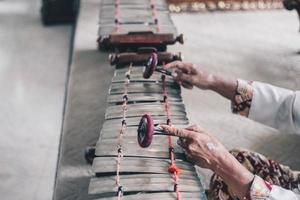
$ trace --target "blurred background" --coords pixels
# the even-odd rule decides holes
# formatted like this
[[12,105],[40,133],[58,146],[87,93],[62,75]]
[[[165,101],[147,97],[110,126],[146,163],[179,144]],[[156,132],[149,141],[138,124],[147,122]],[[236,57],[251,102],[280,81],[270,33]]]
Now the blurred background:
[[[97,48],[96,44],[97,34],[97,9],[101,0],[36,0],[0,0],[0,152],[0,198],[4,200],[48,200],[53,198],[55,178],[64,116],[65,98],[73,60],[72,55],[75,50],[74,43],[78,33],[77,43],[88,43],[93,56],[97,56]],[[184,52],[186,60],[205,66],[209,71],[224,74],[231,77],[239,77],[247,79],[266,81],[276,85],[293,89],[300,89],[300,75],[299,58],[300,42],[298,33],[299,19],[297,13],[300,9],[299,0],[289,0],[284,3],[280,0],[198,0],[168,0],[170,10],[175,24],[180,32],[185,34],[187,41],[184,46],[171,47],[171,51],[180,51]],[[183,95],[191,121],[195,123],[200,123],[220,137],[219,132],[226,132],[224,136],[220,138],[228,147],[242,146],[258,150],[300,170],[300,162],[297,155],[291,157],[289,153],[300,145],[289,142],[299,139],[279,137],[277,131],[245,119],[241,120],[229,114],[229,105],[214,94],[198,91],[197,96],[194,92],[184,90]],[[67,198],[62,195],[57,199],[85,199],[76,195]],[[266,146],[256,140],[268,140],[272,145]],[[207,171],[202,172],[204,183],[208,183]],[[284,150],[274,151],[283,145],[290,146]],[[81,35],[83,30],[93,30],[85,35]],[[254,135],[245,137],[240,135],[249,133]],[[92,13],[88,14],[90,7],[94,7]],[[102,127],[99,123],[95,133]],[[107,89],[103,89],[102,93],[107,93]],[[79,14],[83,8],[83,15]]]

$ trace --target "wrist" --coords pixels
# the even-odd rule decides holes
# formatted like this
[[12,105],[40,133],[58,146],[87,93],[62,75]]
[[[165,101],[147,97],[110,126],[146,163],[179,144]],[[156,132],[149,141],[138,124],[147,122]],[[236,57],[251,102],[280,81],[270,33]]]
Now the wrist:
[[220,80],[218,76],[211,74],[210,73],[207,77],[206,85],[206,89],[210,90],[215,91],[217,90],[219,83]]
[[209,89],[213,91],[218,93],[224,97],[230,100],[233,100],[236,92],[237,86],[237,80],[230,79],[226,79],[220,76],[214,75],[212,75],[209,82]]
[[236,159],[226,150],[216,158],[215,161],[214,167],[212,169],[215,173],[221,176],[226,173],[232,169],[232,165],[237,161],[232,159]]
[[254,178],[254,175],[250,172],[243,166],[228,152],[229,155],[223,156],[214,169],[215,173],[218,174],[237,196],[241,198],[245,197],[249,190],[250,190],[251,184]]

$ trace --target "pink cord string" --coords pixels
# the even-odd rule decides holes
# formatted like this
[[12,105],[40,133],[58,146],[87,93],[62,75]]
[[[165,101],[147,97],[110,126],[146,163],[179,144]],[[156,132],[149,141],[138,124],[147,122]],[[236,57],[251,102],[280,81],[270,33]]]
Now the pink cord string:
[[118,137],[118,142],[117,149],[118,155],[117,153],[116,168],[116,185],[118,189],[117,194],[117,200],[121,200],[121,198],[123,194],[123,189],[120,180],[120,173],[121,161],[123,157],[122,145],[123,141],[123,136],[126,132],[127,125],[126,121],[126,117],[128,100],[128,88],[130,81],[130,76],[132,68],[132,63],[131,63],[128,70],[125,74],[126,80],[125,78],[124,86],[123,101],[122,108],[123,112],[122,117],[122,124]]
[[[181,194],[180,193],[178,184],[179,180],[180,169],[176,166],[174,162],[175,158],[174,154],[174,150],[171,136],[168,136],[168,141],[170,156],[170,165],[168,169],[168,172],[173,174],[174,188],[174,190],[176,193],[177,200],[181,200],[180,199]],[[167,118],[167,125],[170,125],[171,127],[171,120],[169,107],[168,100],[168,96],[166,80],[166,76],[164,75],[162,75],[163,92],[164,102],[164,106]]]
[[115,33],[118,33],[120,30],[120,0],[115,0],[115,16],[114,14],[115,22]]
[[151,8],[152,18],[155,25],[156,23],[156,32],[160,33],[158,32],[160,32],[160,27],[158,19],[157,11],[155,6],[152,0],[148,0],[148,4],[149,4]]

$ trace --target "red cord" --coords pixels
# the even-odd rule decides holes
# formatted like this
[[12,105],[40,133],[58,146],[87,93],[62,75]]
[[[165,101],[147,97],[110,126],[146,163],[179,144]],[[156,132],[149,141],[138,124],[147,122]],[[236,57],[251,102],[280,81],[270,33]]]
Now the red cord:
[[115,0],[115,16],[114,14],[115,20],[115,26],[116,24],[115,31],[116,33],[119,32],[120,28],[120,21],[119,23],[120,17],[120,0]]
[[169,174],[170,173],[174,173],[172,174],[176,173],[178,176],[181,172],[180,167],[179,169],[176,165],[172,164],[174,165],[170,165],[168,169]]
[[[174,150],[171,136],[168,136],[168,141],[170,153],[170,165],[168,169],[168,172],[172,174],[173,174],[174,185],[174,189],[176,193],[177,199],[178,200],[180,200],[180,193],[178,184],[179,180],[179,176],[181,172],[180,168],[177,167],[174,162],[175,158],[173,149]],[[166,79],[165,75],[162,75],[163,92],[164,100],[164,105],[167,118],[167,125],[170,125],[171,127],[171,121],[169,108],[168,99],[167,87],[166,83]],[[164,66],[164,63],[163,64]]]
[[122,186],[120,182],[120,168],[121,160],[123,156],[122,147],[122,143],[123,135],[125,134],[127,126],[126,121],[127,106],[128,100],[128,88],[130,81],[130,77],[132,66],[132,62],[129,66],[129,68],[125,75],[126,77],[124,84],[123,102],[122,106],[123,114],[121,130],[120,130],[118,138],[118,145],[117,152],[118,150],[116,165],[116,186],[118,187],[117,196],[117,200],[121,200],[122,194],[123,196],[123,191]]
[[156,23],[156,30],[159,34],[160,30],[160,26],[158,22],[157,11],[155,6],[152,1],[153,0],[148,0],[148,2],[152,10],[152,16],[154,23],[155,25]]

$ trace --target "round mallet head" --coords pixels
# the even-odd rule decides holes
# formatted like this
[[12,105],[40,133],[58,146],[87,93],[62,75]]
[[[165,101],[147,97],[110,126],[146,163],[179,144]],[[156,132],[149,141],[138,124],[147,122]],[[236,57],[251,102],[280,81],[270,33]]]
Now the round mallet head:
[[149,147],[152,141],[154,133],[154,125],[153,120],[151,116],[147,114],[143,115],[140,121],[137,132],[138,132],[137,138],[138,140],[139,145],[144,148]]
[[145,68],[143,75],[144,78],[147,79],[151,77],[155,70],[157,66],[158,62],[158,57],[157,53],[154,52],[150,54],[152,55],[150,56]]

